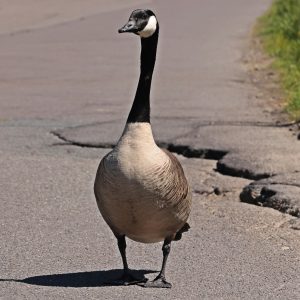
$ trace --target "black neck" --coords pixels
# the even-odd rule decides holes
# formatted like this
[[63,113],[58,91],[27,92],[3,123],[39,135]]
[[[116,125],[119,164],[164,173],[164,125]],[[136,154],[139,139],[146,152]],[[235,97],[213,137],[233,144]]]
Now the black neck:
[[159,32],[159,28],[157,23],[157,28],[155,32],[151,37],[147,38],[141,38],[141,58],[140,75],[137,89],[133,104],[126,123],[146,122],[150,123],[150,92],[152,77],[153,72],[156,58],[156,52]]

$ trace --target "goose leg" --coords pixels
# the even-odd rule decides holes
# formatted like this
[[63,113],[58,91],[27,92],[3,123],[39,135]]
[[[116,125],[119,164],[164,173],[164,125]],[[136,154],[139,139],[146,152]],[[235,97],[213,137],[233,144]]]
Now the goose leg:
[[165,278],[165,272],[168,255],[169,255],[171,247],[171,239],[167,238],[166,238],[163,245],[162,249],[163,253],[163,258],[162,267],[160,272],[156,278],[152,281],[148,281],[144,283],[138,284],[143,287],[163,288],[170,288],[172,287],[171,283],[167,282]]
[[120,235],[115,235],[117,239],[118,243],[118,247],[122,258],[123,266],[123,274],[119,280],[115,281],[116,284],[125,285],[131,285],[144,282],[148,279],[145,278],[141,279],[137,278],[132,274],[131,273],[129,267],[128,269],[128,265],[126,255],[126,244],[125,235],[119,236]]

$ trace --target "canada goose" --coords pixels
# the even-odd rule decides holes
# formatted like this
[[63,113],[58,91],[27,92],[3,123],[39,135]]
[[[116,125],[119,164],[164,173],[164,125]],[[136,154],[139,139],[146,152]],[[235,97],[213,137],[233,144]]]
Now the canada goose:
[[[117,239],[119,249],[123,263],[124,271],[121,281],[124,285],[137,284],[147,287],[163,287],[170,288],[171,284],[166,281],[165,276],[166,261],[170,251],[171,241],[180,239],[183,232],[188,230],[189,226],[186,222],[189,216],[191,207],[191,193],[182,168],[176,157],[166,150],[161,149],[155,144],[150,123],[150,91],[153,69],[154,69],[159,31],[159,26],[155,14],[150,10],[137,9],[133,11],[126,25],[119,29],[119,33],[131,32],[141,36],[141,65],[140,76],[136,93],[123,133],[114,149],[104,157],[100,163],[95,180],[94,190],[99,209],[104,219],[111,229]],[[152,243],[164,241],[162,249],[163,253],[163,261],[160,273],[153,281],[138,280],[131,274],[127,264],[125,236],[135,241],[145,243]]]

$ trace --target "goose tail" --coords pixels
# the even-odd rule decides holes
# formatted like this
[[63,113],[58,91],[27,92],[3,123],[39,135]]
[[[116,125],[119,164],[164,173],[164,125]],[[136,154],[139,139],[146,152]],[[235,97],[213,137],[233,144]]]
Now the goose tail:
[[182,233],[186,232],[190,229],[190,225],[187,223],[185,223],[181,229],[177,232],[175,236],[174,241],[177,241],[181,239],[182,237]]

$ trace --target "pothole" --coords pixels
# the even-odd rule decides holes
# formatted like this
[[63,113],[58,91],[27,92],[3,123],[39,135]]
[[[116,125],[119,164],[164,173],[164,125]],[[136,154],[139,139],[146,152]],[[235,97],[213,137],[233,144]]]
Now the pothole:
[[[217,161],[215,172],[227,176],[253,180],[256,181],[246,186],[241,186],[242,191],[240,194],[240,201],[266,207],[270,207],[293,216],[300,217],[300,203],[286,199],[284,193],[279,193],[268,188],[261,186],[261,188],[253,188],[256,183],[262,180],[267,180],[273,175],[266,173],[255,173],[245,168],[234,168],[221,161],[229,152],[224,150],[210,149],[196,149],[187,145],[178,145],[161,141],[157,144],[163,148],[187,158],[194,159],[204,159]],[[115,144],[111,143],[100,142],[86,143],[75,140],[69,139],[57,132],[50,132],[68,145],[90,148],[114,148]],[[217,186],[213,191],[209,191],[209,193],[217,195],[221,195],[221,193]],[[204,192],[200,191],[200,194],[205,194],[208,192],[204,190]]]
[[292,173],[288,174],[283,174],[275,176],[269,178],[256,181],[244,187],[240,195],[241,201],[247,203],[256,205],[264,207],[269,207],[277,210],[283,213],[286,213],[298,218],[300,218],[300,201],[299,197],[300,191],[300,187],[299,183],[300,177],[300,173]]

